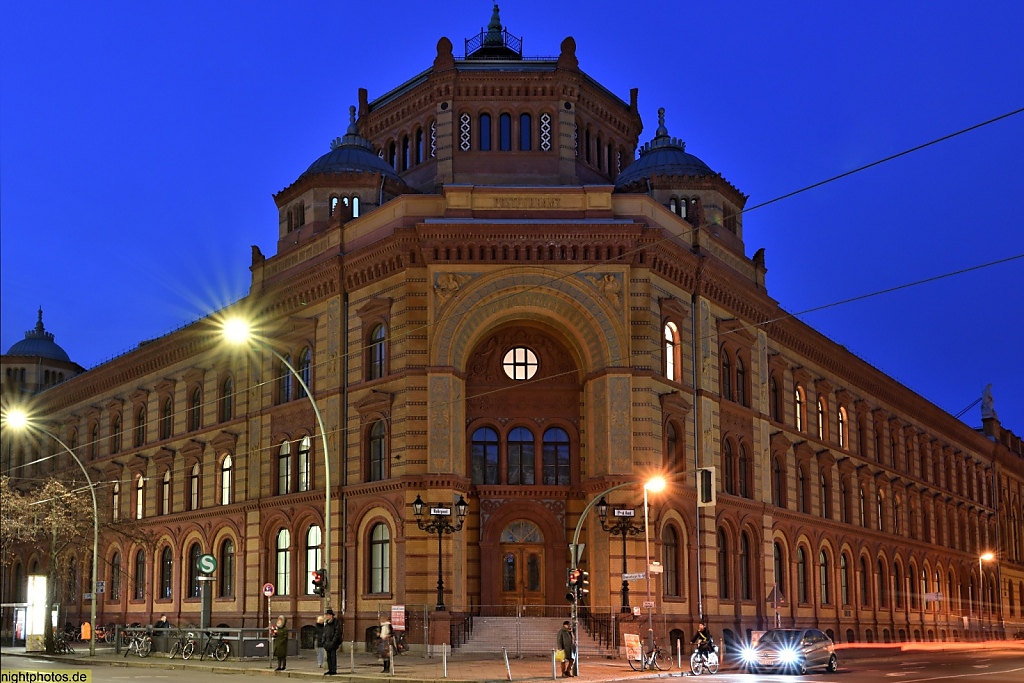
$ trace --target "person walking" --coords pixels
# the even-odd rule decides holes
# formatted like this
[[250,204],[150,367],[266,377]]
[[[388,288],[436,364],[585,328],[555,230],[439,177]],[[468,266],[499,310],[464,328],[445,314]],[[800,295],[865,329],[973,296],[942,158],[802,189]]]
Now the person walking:
[[324,617],[321,615],[316,617],[316,624],[314,628],[314,643],[318,667],[319,668],[323,668],[325,656],[324,645]]
[[337,675],[337,651],[341,642],[341,632],[333,610],[328,608],[325,614],[323,639],[326,656],[327,666],[327,670],[323,675],[328,676]]
[[393,648],[393,631],[392,626],[387,615],[380,616],[380,624],[378,634],[377,649],[378,655],[383,659],[383,668],[382,670],[385,674],[390,672],[391,655]]
[[286,621],[284,616],[279,616],[276,623],[273,641],[273,656],[277,658],[278,662],[278,666],[274,671],[284,671],[286,668],[286,661],[288,650],[288,645],[289,629],[286,628]]
[[562,651],[564,655],[562,662],[562,677],[572,677],[575,675],[573,672],[576,653],[575,638],[569,621],[564,621],[562,627],[559,631],[556,639],[557,649]]

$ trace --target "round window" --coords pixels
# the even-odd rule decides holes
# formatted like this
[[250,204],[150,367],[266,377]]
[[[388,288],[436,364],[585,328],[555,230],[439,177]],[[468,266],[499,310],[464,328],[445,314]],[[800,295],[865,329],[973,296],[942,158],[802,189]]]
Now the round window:
[[511,379],[519,381],[532,379],[538,370],[538,360],[536,354],[528,348],[524,347],[516,347],[509,350],[505,355],[503,359],[503,368],[507,376]]

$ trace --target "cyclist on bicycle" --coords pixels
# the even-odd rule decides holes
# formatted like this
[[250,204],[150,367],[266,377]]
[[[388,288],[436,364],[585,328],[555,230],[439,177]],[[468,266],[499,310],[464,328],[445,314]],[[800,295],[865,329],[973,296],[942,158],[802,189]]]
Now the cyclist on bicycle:
[[706,621],[702,621],[699,628],[691,639],[691,644],[697,643],[697,651],[703,655],[713,651],[714,645],[713,638],[707,625]]

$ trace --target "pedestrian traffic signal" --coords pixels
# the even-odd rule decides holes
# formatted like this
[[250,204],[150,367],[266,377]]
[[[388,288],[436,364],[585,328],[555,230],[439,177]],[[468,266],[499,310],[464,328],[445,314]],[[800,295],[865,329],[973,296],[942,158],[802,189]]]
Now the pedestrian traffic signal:
[[573,603],[577,601],[577,592],[581,571],[575,568],[571,568],[567,570],[567,591],[566,598],[568,602]]
[[311,579],[313,587],[313,593],[319,596],[324,596],[326,588],[326,570],[322,568],[315,571],[311,572]]

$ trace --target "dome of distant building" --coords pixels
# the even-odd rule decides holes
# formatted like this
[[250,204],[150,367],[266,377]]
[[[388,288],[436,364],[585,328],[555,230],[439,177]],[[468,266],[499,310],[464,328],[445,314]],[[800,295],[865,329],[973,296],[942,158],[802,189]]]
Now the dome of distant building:
[[330,151],[319,158],[310,165],[303,175],[358,173],[379,173],[398,182],[404,182],[394,169],[374,152],[371,143],[359,135],[355,120],[355,109],[353,106],[350,110],[350,122],[345,136],[332,142]]
[[6,355],[11,356],[25,356],[72,362],[67,353],[54,341],[54,334],[45,330],[42,318],[42,308],[38,312],[38,318],[35,328],[26,332],[24,339],[11,346]]
[[615,180],[616,187],[624,187],[638,180],[655,176],[709,176],[718,175],[707,164],[697,157],[685,151],[685,144],[682,140],[670,137],[664,123],[664,111],[662,107],[659,111],[659,125],[654,139],[640,148],[640,158],[629,165]]

